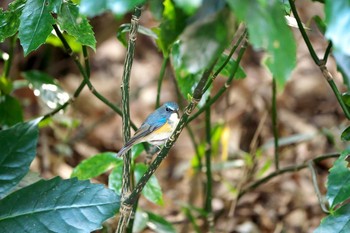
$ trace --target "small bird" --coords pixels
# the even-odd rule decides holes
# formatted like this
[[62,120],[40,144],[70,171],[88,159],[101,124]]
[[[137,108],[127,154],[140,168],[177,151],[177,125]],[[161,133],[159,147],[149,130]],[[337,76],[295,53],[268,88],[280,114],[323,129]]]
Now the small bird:
[[166,102],[147,117],[140,127],[135,133],[133,137],[131,137],[129,141],[127,141],[120,151],[117,153],[117,157],[119,157],[126,153],[134,145],[143,142],[147,142],[153,145],[158,146],[164,144],[167,139],[171,136],[179,122],[179,116],[178,112],[179,108],[176,102]]

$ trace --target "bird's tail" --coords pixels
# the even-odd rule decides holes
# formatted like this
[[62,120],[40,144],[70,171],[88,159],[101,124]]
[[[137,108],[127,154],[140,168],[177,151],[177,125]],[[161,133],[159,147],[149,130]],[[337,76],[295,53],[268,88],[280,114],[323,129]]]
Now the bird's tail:
[[134,144],[130,144],[130,145],[125,146],[121,149],[120,150],[117,154],[116,157],[120,157],[128,151],[130,150],[133,145]]

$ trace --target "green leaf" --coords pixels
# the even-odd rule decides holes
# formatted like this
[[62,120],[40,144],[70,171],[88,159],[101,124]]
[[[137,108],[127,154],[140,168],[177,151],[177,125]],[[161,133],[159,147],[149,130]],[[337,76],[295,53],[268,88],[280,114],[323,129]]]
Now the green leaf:
[[96,42],[92,28],[88,21],[86,17],[79,15],[79,8],[74,4],[70,2],[63,2],[60,13],[57,18],[57,22],[62,30],[67,32],[68,34],[72,36],[80,43],[84,45],[88,46],[94,50],[96,49]]
[[144,147],[142,143],[134,145],[131,149],[131,152],[133,160],[134,160],[141,155],[141,154],[144,150]]
[[[202,76],[202,72],[200,72],[193,74],[189,73],[182,65],[182,62],[180,58],[179,51],[179,43],[175,43],[173,46],[171,54],[172,61],[175,72],[176,80],[181,93],[185,99],[186,97],[190,102],[191,94],[192,96],[194,90]],[[207,98],[210,94],[210,91],[211,87],[210,87],[207,92],[204,93],[200,101],[197,106],[201,107],[204,105]]]
[[51,13],[63,0],[27,0],[26,4],[20,17],[19,33],[18,35],[25,54],[26,56],[32,51],[37,49],[41,44],[45,43],[46,39],[49,35],[53,29],[52,25],[56,23]]
[[342,132],[341,136],[341,140],[346,141],[350,141],[350,126],[349,126]]
[[326,217],[322,219],[320,226],[313,232],[316,233],[346,233],[350,232],[350,204],[346,204],[338,209],[333,213]]
[[116,158],[116,154],[112,152],[105,152],[93,156],[83,161],[77,166],[74,169],[71,175],[71,177],[76,177],[81,180],[89,179],[100,175],[115,166],[118,162],[122,162],[122,158]]
[[[126,31],[127,32],[131,31],[130,30],[131,25],[130,23],[126,23],[119,26],[119,28],[117,32],[117,37],[120,42],[126,47],[127,45]],[[141,25],[138,26],[138,31],[139,33],[150,37],[154,39],[156,39],[158,38],[157,34],[150,29],[147,28]]]
[[202,0],[190,0],[192,1],[184,0],[174,0],[176,6],[177,6],[183,10],[186,14],[191,15],[196,12],[201,5],[202,4]]
[[4,12],[0,7],[0,42],[2,42],[7,38],[13,36],[18,30],[20,22],[20,16],[24,7],[25,1],[26,0],[16,0],[9,4],[9,10]]
[[281,3],[285,12],[285,14],[290,15],[291,13],[291,8],[288,0],[279,0]]
[[23,113],[22,108],[18,100],[13,97],[9,95],[2,95],[4,96],[0,96],[0,126],[11,126],[15,124],[23,121]]
[[326,196],[329,203],[330,209],[333,210],[335,206],[341,203],[346,200],[350,197],[350,171],[348,167],[348,163],[346,159],[350,152],[349,150],[344,150],[341,155],[335,162],[332,168],[330,169],[330,173],[328,177],[327,186],[327,194]]
[[147,213],[143,211],[138,209],[136,212],[135,217],[134,223],[133,226],[133,233],[140,232],[141,232],[146,228],[148,220],[149,220],[148,215]]
[[185,31],[180,35],[179,50],[179,59],[183,69],[192,74],[194,74],[202,71],[215,61],[223,51],[227,44],[234,28],[231,13],[225,10],[222,10],[206,17],[198,20],[186,27]]
[[324,34],[325,34],[327,26],[326,25],[324,21],[320,16],[317,15],[313,17],[313,19],[321,33]]
[[62,105],[67,101],[69,100],[69,94],[63,90],[53,78],[47,74],[43,72],[34,70],[30,70],[32,71],[27,71],[22,73],[23,77],[30,82],[30,83],[29,87],[34,90],[34,95],[39,96],[42,100],[49,108],[54,109],[60,105]]
[[149,218],[148,227],[155,231],[157,233],[176,233],[176,231],[172,224],[167,221],[162,217],[153,213],[149,212],[147,212]]
[[186,21],[187,17],[183,11],[175,6],[171,0],[166,0],[163,2],[164,8],[161,23],[159,27],[154,29],[154,30],[158,36],[158,40],[156,40],[158,46],[162,51],[164,56],[167,57],[170,49],[173,44],[177,39],[184,29],[186,25]]
[[[79,53],[83,50],[82,49],[81,43],[80,43],[72,36],[66,33],[63,33],[63,35],[65,39],[74,53]],[[61,40],[55,35],[51,33],[47,39],[45,43],[48,44],[64,49],[64,45],[63,45]]]
[[349,107],[350,107],[350,94],[348,93],[343,93],[342,96],[342,98],[345,104]]
[[230,6],[238,17],[247,24],[249,35],[249,39],[255,49],[265,49],[268,54],[265,60],[265,63],[276,79],[279,87],[283,87],[295,66],[296,62],[296,44],[292,33],[290,29],[286,24],[284,16],[284,10],[281,6],[279,1],[275,0],[267,1],[262,1],[248,0],[244,1],[238,0],[227,0]]
[[5,130],[0,131],[0,149],[1,153],[0,160],[0,197],[4,195],[9,192],[12,188],[16,186],[23,177],[28,173],[29,167],[36,154],[36,149],[38,137],[39,133],[37,125],[41,119],[39,118],[32,121],[23,123],[19,123]]
[[[150,201],[157,204],[161,205],[163,204],[163,200],[161,188],[158,182],[158,181],[154,175],[152,175],[148,182],[146,184],[143,190],[142,189],[142,194]],[[147,171],[148,167],[144,164],[138,163],[135,167],[135,177],[137,182],[139,181],[143,174]]]
[[13,193],[0,201],[0,228],[4,232],[86,232],[90,232],[94,230],[102,228],[102,222],[111,217],[118,211],[120,204],[120,197],[110,190],[105,188],[100,184],[92,184],[87,181],[80,181],[76,179],[63,180],[58,177],[48,180],[42,180]]
[[114,190],[115,193],[119,195],[121,194],[122,183],[123,177],[122,175],[123,171],[123,163],[121,162],[122,163],[117,163],[113,170],[112,171],[108,178],[108,187],[113,190]]
[[[234,65],[235,67],[236,62],[234,59],[230,58],[228,62],[225,66],[220,72],[221,75],[227,77],[229,77],[231,72],[232,72]],[[225,54],[221,54],[219,58],[219,59],[215,65],[214,69],[215,71],[219,69],[224,63],[227,59],[228,57],[229,56]],[[239,65],[238,69],[234,76],[235,79],[242,79],[246,77],[246,75],[242,67]]]
[[100,1],[92,0],[81,0],[80,5],[80,13],[81,13],[90,17],[93,17],[101,14],[107,11],[111,11],[114,14],[118,16],[122,16],[133,9],[135,7],[144,3],[146,1],[144,0],[126,0],[128,1],[122,0],[98,0]]
[[332,41],[334,48],[339,51],[348,56],[350,56],[350,43],[349,45],[350,37],[350,32],[349,28],[350,22],[350,0],[339,0],[335,1],[331,0],[326,0],[325,6],[326,20],[327,28],[325,37]]

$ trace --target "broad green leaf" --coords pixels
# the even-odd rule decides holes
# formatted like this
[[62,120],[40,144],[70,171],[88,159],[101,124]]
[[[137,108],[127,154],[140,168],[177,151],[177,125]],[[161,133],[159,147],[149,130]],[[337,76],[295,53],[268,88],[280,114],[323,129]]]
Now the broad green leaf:
[[332,168],[330,169],[330,173],[328,177],[327,186],[327,194],[326,196],[329,203],[330,209],[333,210],[335,206],[341,203],[346,200],[350,197],[350,171],[348,167],[348,163],[346,159],[350,152],[349,150],[344,150],[341,155],[335,162]]
[[291,8],[288,0],[279,0],[283,6],[285,13],[285,14],[290,15],[291,13]]
[[41,119],[39,118],[32,121],[23,123],[19,123],[5,130],[0,131],[0,152],[1,150],[0,159],[0,197],[1,197],[10,191],[14,187],[18,184],[21,179],[27,174],[30,165],[36,154],[36,148],[39,134],[37,125]]
[[0,76],[0,93],[4,95],[5,94],[9,94],[11,93],[13,89],[13,85],[12,80],[9,79],[3,76]]
[[180,9],[175,6],[171,0],[166,0],[163,2],[164,8],[161,23],[159,27],[154,29],[154,30],[158,36],[158,40],[156,40],[158,46],[162,51],[164,56],[167,57],[170,49],[172,45],[177,39],[184,29],[186,25],[186,16],[184,12]]
[[335,49],[342,52],[345,55],[350,56],[350,43],[349,45],[350,37],[350,27],[349,29],[350,21],[350,0],[336,0],[338,1],[330,0],[326,0],[325,6],[326,20],[327,28],[325,36],[330,40],[331,40]]
[[290,29],[287,25],[284,16],[284,11],[278,0],[265,1],[245,0],[247,1],[235,0],[227,0],[230,6],[238,17],[247,24],[249,35],[249,40],[256,49],[264,48],[267,52],[265,63],[276,79],[279,86],[283,87],[295,66],[296,62],[296,44],[292,33]]
[[2,42],[7,38],[13,36],[18,30],[20,22],[19,18],[21,14],[24,7],[25,1],[26,0],[16,0],[9,4],[9,10],[4,12],[0,7],[0,42]]
[[143,151],[144,151],[144,147],[142,143],[134,145],[131,149],[131,152],[133,160],[140,156]]
[[116,153],[110,152],[103,152],[105,153],[98,154],[91,157],[82,161],[79,165],[75,167],[71,175],[71,177],[76,177],[81,180],[89,179],[95,177],[96,177],[102,174],[113,167],[119,162],[123,162],[121,158],[116,158]]
[[34,95],[39,96],[42,100],[49,108],[54,109],[60,105],[62,105],[67,101],[69,100],[69,94],[63,90],[53,78],[47,74],[43,72],[34,70],[30,70],[32,71],[27,71],[22,73],[25,79],[29,81],[30,83],[29,87],[33,89],[34,91]]
[[148,220],[149,220],[148,215],[147,213],[143,211],[138,209],[136,212],[135,217],[134,223],[133,226],[133,233],[141,232],[146,228]]
[[4,96],[0,96],[0,126],[11,126],[15,124],[23,121],[23,113],[22,108],[18,100],[13,97],[9,95],[2,95]]
[[333,213],[322,219],[320,226],[313,232],[315,233],[346,233],[350,232],[350,205],[349,203],[334,211]]
[[[161,188],[158,182],[158,181],[154,175],[152,175],[142,191],[142,193],[145,197],[145,198],[154,203],[161,205],[163,204],[163,198]],[[147,170],[148,167],[144,164],[138,163],[135,167],[135,177],[137,182],[139,181],[142,176]]]
[[349,126],[342,132],[341,136],[341,140],[346,141],[350,141],[350,126]]
[[25,54],[26,56],[32,51],[37,49],[41,44],[45,43],[46,39],[49,35],[53,29],[52,25],[56,23],[51,13],[63,0],[27,0],[27,1],[20,17],[19,33],[18,35]]
[[95,1],[97,0],[81,0],[80,5],[80,13],[81,13],[90,17],[93,17],[101,14],[107,11],[111,11],[114,14],[118,16],[122,16],[133,9],[135,7],[144,3],[146,1],[144,0],[126,0],[128,1],[122,0],[101,0]]
[[174,0],[176,6],[177,6],[183,10],[186,14],[191,15],[196,12],[201,5],[202,4],[202,0],[190,0],[192,1],[184,0]]
[[171,223],[167,221],[162,217],[153,213],[149,212],[147,212],[149,218],[148,227],[155,231],[157,233],[176,233],[176,231],[174,227]]
[[58,14],[57,21],[61,29],[66,32],[70,35],[74,37],[78,42],[84,45],[88,46],[94,50],[96,49],[96,42],[92,28],[85,16],[79,15],[79,8],[74,4],[70,2],[63,2],[61,9],[60,14]]
[[345,104],[349,107],[350,107],[350,94],[348,93],[343,93],[342,96],[342,98]]
[[[222,76],[229,77],[232,70],[236,63],[236,62],[234,59],[230,58],[229,61],[221,71],[220,73]],[[214,71],[218,70],[224,63],[227,59],[228,57],[229,56],[225,54],[221,54],[216,64],[215,63]],[[235,79],[242,79],[246,77],[246,75],[242,67],[240,66],[239,66],[234,76]]]
[[118,211],[120,204],[120,197],[116,195],[113,191],[105,188],[100,184],[92,184],[87,181],[80,181],[76,179],[63,180],[58,177],[48,180],[42,180],[13,193],[6,197],[0,201],[0,229],[4,232],[90,232],[94,230],[102,228],[102,223],[107,219],[111,217]]
[[206,17],[201,18],[188,26],[186,28],[180,37],[179,48],[179,59],[184,70],[191,74],[195,74],[202,71],[214,62],[224,50],[229,41],[229,37],[233,34],[234,24],[232,16],[229,12],[224,9]]
[[[127,46],[127,42],[126,33],[130,31],[130,27],[131,27],[130,23],[126,23],[119,26],[119,28],[117,32],[117,37],[120,42],[126,47]],[[157,39],[158,38],[157,34],[150,29],[147,28],[141,25],[138,26],[138,31],[139,33],[153,38],[153,39]]]
[[123,163],[117,163],[113,170],[112,171],[108,178],[108,187],[113,190],[114,190],[115,193],[119,195],[121,194],[122,183],[123,177],[122,178],[123,168]]
[[[72,36],[66,33],[63,33],[63,35],[65,39],[74,53],[79,53],[83,50],[82,49],[81,43],[80,43]],[[64,47],[61,40],[55,35],[51,33],[47,39],[45,43],[48,44],[52,45],[56,47],[64,48]]]
[[[190,73],[182,66],[182,62],[180,56],[179,47],[179,43],[175,43],[172,48],[171,55],[173,65],[178,86],[183,97],[189,100],[189,102],[194,90],[202,76],[203,72],[199,72],[194,74]],[[210,92],[211,86],[208,91],[204,93],[201,100],[198,104],[199,105],[196,106],[201,107],[204,105],[207,98],[210,94]]]

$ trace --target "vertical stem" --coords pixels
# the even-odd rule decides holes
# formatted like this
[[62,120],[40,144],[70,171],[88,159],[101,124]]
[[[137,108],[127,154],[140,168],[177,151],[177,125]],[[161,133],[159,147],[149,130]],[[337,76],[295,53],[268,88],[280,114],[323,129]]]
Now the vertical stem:
[[198,161],[198,167],[195,168],[196,171],[201,171],[202,169],[202,163],[200,155],[198,148],[198,144],[196,142],[195,137],[193,131],[189,125],[188,124],[185,126],[188,132],[194,148],[196,157]]
[[157,93],[156,104],[155,108],[158,108],[160,105],[160,96],[161,88],[164,77],[165,72],[169,59],[169,57],[167,56],[163,58],[163,60],[159,76],[158,80]]
[[299,16],[297,12],[296,7],[294,3],[295,0],[289,0],[290,6],[294,16],[297,22],[298,26],[299,29],[306,44],[310,54],[313,59],[317,65],[320,65],[320,60],[317,55],[308,37],[303,25]]
[[89,78],[90,76],[90,68],[89,59],[88,55],[87,48],[86,46],[82,46],[83,53],[84,59],[85,68],[86,74]]
[[[122,93],[122,117],[123,137],[125,143],[130,139],[130,120],[129,97],[129,85],[131,69],[133,61],[135,47],[137,36],[138,22],[141,15],[141,7],[136,7],[133,15],[132,15],[130,31],[126,57],[124,63],[124,69],[123,73],[121,89]],[[123,174],[122,187],[122,201],[130,195],[132,182],[131,181],[131,152],[129,151],[124,154]],[[132,205],[130,206],[122,206],[118,225],[117,232],[125,232],[126,228],[128,224],[130,215],[130,211],[132,211],[133,207]]]
[[[205,117],[206,139],[205,157],[206,169],[206,177],[207,181],[206,186],[205,204],[204,208],[207,213],[207,221],[209,225],[209,232],[214,232],[214,217],[212,211],[212,184],[211,163],[211,154],[212,150],[211,139],[211,126],[210,121],[211,121],[210,117],[211,113],[210,107],[206,109],[205,113]],[[208,101],[210,98],[209,96]]]
[[10,43],[9,58],[5,61],[4,68],[3,77],[7,79],[9,77],[9,73],[12,65],[12,63],[14,52],[15,45],[17,37],[16,35],[10,38]]
[[274,157],[275,169],[278,170],[279,170],[279,154],[278,150],[279,144],[278,130],[277,121],[277,115],[276,96],[276,91],[277,93],[276,86],[276,80],[277,79],[273,78],[272,87],[272,110],[271,108],[272,116],[272,124],[274,139]]

